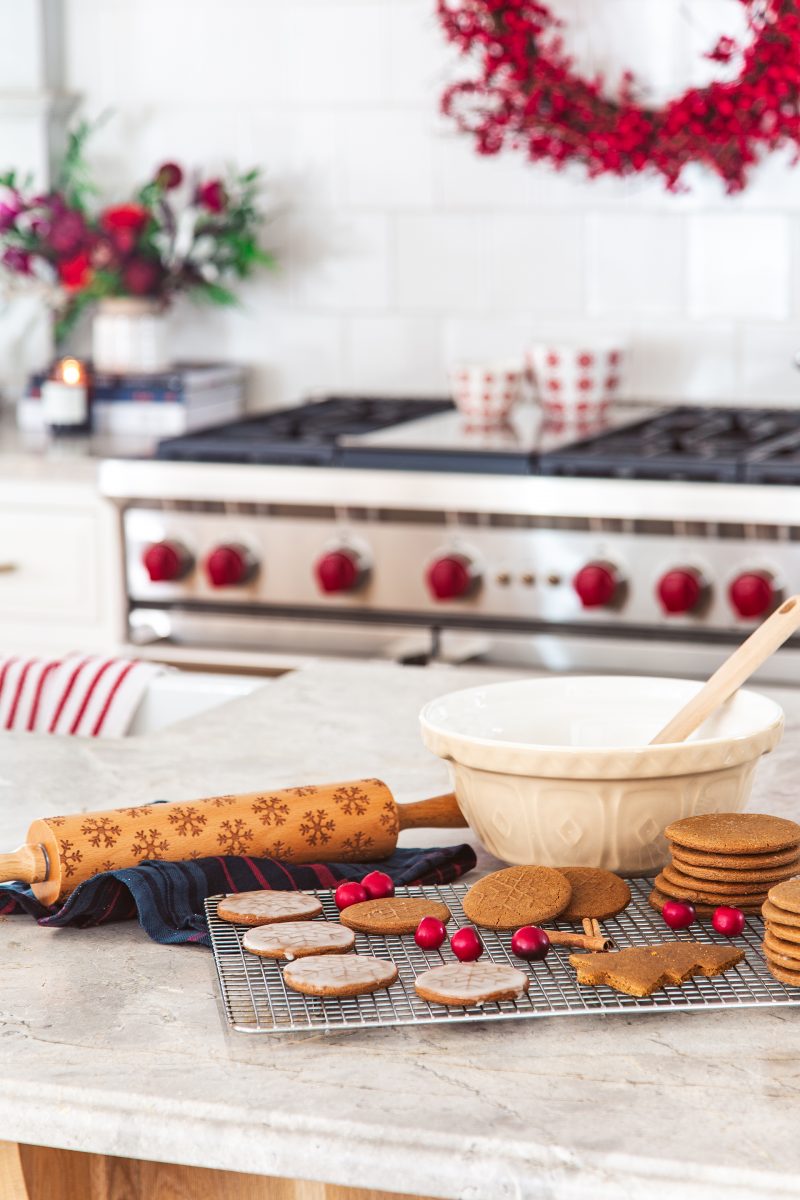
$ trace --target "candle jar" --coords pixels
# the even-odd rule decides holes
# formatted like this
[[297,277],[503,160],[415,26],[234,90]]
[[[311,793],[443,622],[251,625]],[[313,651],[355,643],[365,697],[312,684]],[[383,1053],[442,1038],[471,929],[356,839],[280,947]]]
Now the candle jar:
[[50,377],[43,382],[41,388],[41,398],[44,424],[55,436],[88,434],[90,427],[90,412],[87,374],[84,365],[77,359],[68,357],[61,360],[56,364]]
[[154,374],[168,370],[170,366],[165,313],[161,304],[151,299],[139,297],[115,297],[102,300],[93,319],[92,336],[92,353],[94,369],[98,372],[121,375]]

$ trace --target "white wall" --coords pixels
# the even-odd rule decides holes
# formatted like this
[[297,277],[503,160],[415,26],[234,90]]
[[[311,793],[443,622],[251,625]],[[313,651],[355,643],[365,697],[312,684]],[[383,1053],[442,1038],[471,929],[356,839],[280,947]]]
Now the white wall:
[[[790,363],[800,344],[800,169],[789,171],[786,154],[772,158],[743,197],[728,199],[719,184],[697,173],[689,196],[668,196],[659,182],[586,181],[506,156],[484,161],[438,114],[438,94],[457,68],[434,19],[432,0],[66,0],[66,86],[84,94],[90,114],[111,106],[118,116],[97,138],[98,168],[110,190],[130,183],[166,157],[218,167],[227,160],[266,167],[280,212],[269,234],[283,259],[280,274],[246,289],[243,313],[182,311],[176,324],[177,353],[239,358],[257,367],[257,403],[293,400],[311,388],[443,389],[445,364],[455,357],[516,353],[530,338],[623,331],[633,342],[629,391],[660,400],[783,402],[800,400],[800,375]],[[635,0],[636,28],[653,81],[663,88],[665,70],[683,80],[700,58],[691,38],[669,38],[655,19],[669,0]],[[741,6],[732,0],[703,0],[714,4],[724,20]]]

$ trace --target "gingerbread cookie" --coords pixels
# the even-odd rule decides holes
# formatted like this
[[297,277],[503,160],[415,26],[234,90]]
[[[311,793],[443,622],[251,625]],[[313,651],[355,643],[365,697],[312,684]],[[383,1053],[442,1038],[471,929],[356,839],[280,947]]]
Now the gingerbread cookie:
[[557,915],[560,921],[576,922],[585,918],[606,919],[617,915],[627,907],[631,900],[631,893],[628,884],[617,875],[605,869],[585,867],[559,868],[560,873],[566,877],[571,887],[571,896],[567,906]]
[[337,922],[321,921],[302,921],[273,923],[248,930],[243,937],[243,946],[248,952],[264,957],[287,960],[318,954],[340,954],[352,950],[355,940],[354,933]]
[[367,933],[389,935],[397,935],[414,932],[423,917],[432,916],[446,923],[451,919],[450,910],[443,902],[423,897],[393,897],[357,903],[342,910],[339,919],[341,923],[354,930]]
[[687,889],[701,893],[705,892],[715,895],[749,895],[765,897],[770,885],[765,883],[713,881],[694,878],[684,874],[673,863],[664,867],[661,873],[663,877],[678,888]]
[[783,943],[788,943],[796,947],[800,951],[800,926],[797,927],[784,924],[772,920],[768,920],[765,925],[765,929],[771,932],[774,937]]
[[495,872],[480,880],[469,889],[462,902],[465,915],[476,925],[494,929],[514,929],[527,924],[537,925],[560,915],[570,902],[572,889],[566,876],[554,868],[535,866],[515,866]]
[[800,879],[786,881],[773,886],[768,893],[768,899],[773,906],[779,910],[800,916]]
[[794,987],[800,987],[800,970],[791,970],[780,966],[767,958],[767,966],[774,978],[787,985]]
[[[800,944],[782,939],[774,932],[773,927],[768,925],[765,929],[763,947],[767,955],[781,956],[794,962],[792,969],[800,970]],[[791,965],[789,962],[784,965]]]
[[525,973],[513,967],[502,964],[474,962],[464,963],[451,963],[428,970],[415,979],[415,990],[421,998],[430,1002],[451,1006],[466,1007],[493,1001],[516,999],[529,990],[529,979]]
[[765,920],[770,923],[778,923],[796,929],[800,930],[800,915],[788,911],[780,908],[773,904],[768,898],[763,904],[760,911]]
[[220,919],[230,922],[254,926],[277,922],[307,920],[322,913],[322,905],[316,897],[304,893],[263,890],[238,893],[226,896],[218,903],[217,914]]
[[686,818],[671,823],[663,832],[667,840],[695,850],[703,850],[719,854],[752,854],[771,853],[793,847],[800,847],[800,825],[790,820],[765,814],[749,813],[709,813]]
[[765,894],[764,890],[754,893],[741,892],[737,893],[710,892],[702,889],[689,887],[671,882],[663,871],[654,879],[654,885],[656,889],[667,897],[715,907],[721,905],[743,908],[747,906],[758,906],[763,900]]
[[[675,897],[664,894],[655,887],[649,895],[648,900],[651,906],[661,913],[665,902],[673,901]],[[712,916],[715,910],[720,905],[712,903],[692,902],[698,916]],[[754,915],[762,913],[762,906],[758,903],[740,904],[734,905],[747,914]],[[726,906],[730,906],[726,901]]]
[[770,853],[742,854],[720,854],[693,849],[680,845],[671,846],[673,858],[679,858],[684,862],[714,868],[735,868],[761,870],[776,866],[780,867],[788,863],[792,863],[800,859],[800,847],[793,845],[784,850]]
[[762,884],[768,887],[775,883],[790,878],[800,870],[800,859],[795,859],[781,866],[775,866],[758,869],[741,869],[704,866],[685,861],[679,852],[679,848],[675,847],[672,854],[672,866],[686,876],[698,880],[738,883],[742,882]]
[[314,996],[346,998],[387,988],[397,979],[398,971],[393,963],[372,956],[356,954],[338,955],[324,955],[308,956],[288,965],[283,972],[283,980],[291,990]]
[[607,985],[628,995],[644,997],[667,985],[681,985],[694,975],[715,976],[738,964],[744,957],[744,951],[732,947],[711,945],[695,942],[674,941],[650,946],[629,948],[621,951],[570,955],[569,962],[576,969],[578,984],[596,986]]

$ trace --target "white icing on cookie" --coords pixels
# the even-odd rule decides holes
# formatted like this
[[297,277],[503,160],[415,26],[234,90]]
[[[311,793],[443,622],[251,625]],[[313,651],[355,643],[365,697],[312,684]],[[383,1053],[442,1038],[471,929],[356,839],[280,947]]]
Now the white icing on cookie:
[[415,981],[415,989],[422,997],[439,1003],[455,1005],[475,1005],[503,998],[516,998],[528,990],[529,980],[523,971],[501,964],[474,962],[470,963],[452,963],[431,969],[419,975]]
[[301,992],[314,995],[346,995],[376,990],[390,985],[397,978],[397,970],[393,963],[366,955],[351,954],[340,956],[319,955],[304,958],[287,966],[282,975],[288,987]]
[[217,913],[219,919],[254,925],[259,925],[277,922],[307,919],[322,913],[322,905],[316,897],[298,892],[286,892],[266,890],[245,892],[229,895],[219,902]]
[[248,930],[243,937],[244,948],[253,953],[267,957],[291,959],[321,953],[343,953],[352,949],[355,939],[353,932],[336,922],[325,922],[301,921],[267,925]]

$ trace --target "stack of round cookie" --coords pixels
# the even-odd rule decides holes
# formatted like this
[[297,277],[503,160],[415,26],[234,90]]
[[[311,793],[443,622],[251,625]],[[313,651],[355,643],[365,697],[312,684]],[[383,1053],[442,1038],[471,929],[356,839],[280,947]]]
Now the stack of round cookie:
[[765,925],[763,948],[769,969],[776,979],[792,986],[800,987],[800,879],[780,883],[771,888],[762,909]]
[[670,844],[671,861],[656,878],[649,902],[660,911],[669,899],[691,902],[699,915],[711,915],[717,906],[730,906],[752,914],[759,913],[770,889],[800,872],[800,825],[784,818],[754,813],[716,813],[690,817],[674,822],[665,829],[665,836]]

